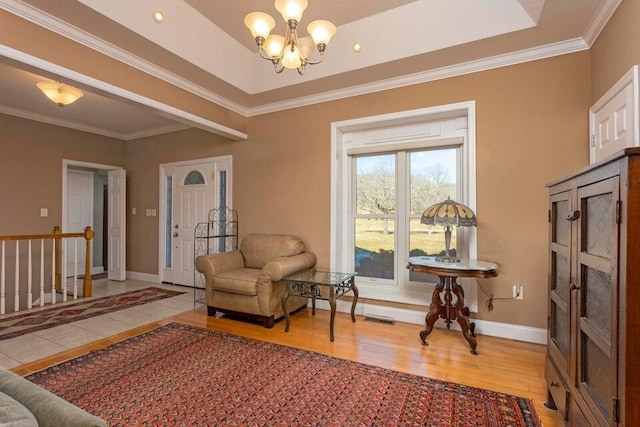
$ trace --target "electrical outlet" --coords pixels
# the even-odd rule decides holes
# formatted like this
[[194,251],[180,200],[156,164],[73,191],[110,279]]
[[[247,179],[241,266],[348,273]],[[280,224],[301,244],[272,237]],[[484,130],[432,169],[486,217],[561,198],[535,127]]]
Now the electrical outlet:
[[523,287],[520,283],[516,283],[513,287],[513,298],[515,299],[522,300],[523,298]]

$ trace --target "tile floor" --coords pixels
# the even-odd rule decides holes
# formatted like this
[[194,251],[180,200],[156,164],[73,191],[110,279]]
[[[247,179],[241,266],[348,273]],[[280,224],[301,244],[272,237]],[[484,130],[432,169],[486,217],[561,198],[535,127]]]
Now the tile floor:
[[[10,369],[18,366],[27,363],[113,335],[190,310],[194,309],[194,296],[192,288],[147,282],[136,280],[127,280],[123,282],[110,281],[106,279],[101,279],[93,282],[93,297],[102,297],[148,287],[157,287],[185,292],[181,295],[114,312],[43,330],[5,340],[0,340],[0,368]],[[69,304],[78,301],[70,301]]]

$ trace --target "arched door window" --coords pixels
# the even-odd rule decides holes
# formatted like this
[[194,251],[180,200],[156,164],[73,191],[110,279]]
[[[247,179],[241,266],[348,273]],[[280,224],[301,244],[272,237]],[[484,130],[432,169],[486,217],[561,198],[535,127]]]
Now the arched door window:
[[190,171],[185,177],[183,183],[183,185],[200,185],[205,184],[205,179],[201,172],[195,171]]

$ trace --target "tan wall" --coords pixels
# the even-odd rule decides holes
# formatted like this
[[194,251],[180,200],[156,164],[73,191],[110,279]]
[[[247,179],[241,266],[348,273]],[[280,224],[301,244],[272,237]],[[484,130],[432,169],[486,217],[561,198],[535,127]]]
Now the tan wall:
[[[203,132],[192,130],[127,143],[127,163],[129,187],[129,206],[137,206],[138,212],[147,207],[158,207],[158,167],[160,163],[229,154],[233,155],[233,206],[238,210],[241,236],[251,232],[274,232],[299,234],[305,238],[310,249],[318,255],[318,266],[329,266],[330,248],[330,122],[472,100],[477,102],[477,172],[478,256],[500,264],[500,276],[480,282],[485,291],[498,297],[510,297],[512,284],[520,281],[525,287],[524,301],[495,303],[495,310],[489,313],[483,304],[486,297],[480,293],[480,312],[477,317],[486,320],[546,328],[547,304],[547,191],[544,185],[588,164],[588,108],[590,104],[590,52],[574,54],[408,87],[250,118],[247,129],[248,141],[228,142]],[[128,270],[157,274],[157,218],[129,215]]]
[[[62,207],[62,160],[66,159],[117,166],[124,166],[125,154],[125,142],[110,138],[0,114],[0,235],[51,233],[55,225],[62,225],[61,211]],[[40,208],[48,208],[49,217],[40,217]]]
[[640,25],[640,0],[624,0],[606,26],[592,47],[592,80],[591,84],[592,92],[592,103],[594,103],[614,84],[634,65],[640,64]]

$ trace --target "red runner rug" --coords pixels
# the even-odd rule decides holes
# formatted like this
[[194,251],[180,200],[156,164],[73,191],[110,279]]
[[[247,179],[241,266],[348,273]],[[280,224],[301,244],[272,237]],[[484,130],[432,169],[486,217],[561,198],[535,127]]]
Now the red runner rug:
[[173,323],[144,334],[87,354],[31,375],[26,378],[78,406],[106,420],[113,426],[137,425],[154,426],[192,425],[207,426],[419,426],[541,426],[530,400],[509,395],[426,378],[344,360],[312,352],[180,324]]
[[60,303],[52,308],[34,311],[5,318],[0,321],[0,340],[3,340],[52,327],[112,312],[179,295],[185,293],[151,287],[106,297],[94,298],[71,304]]

